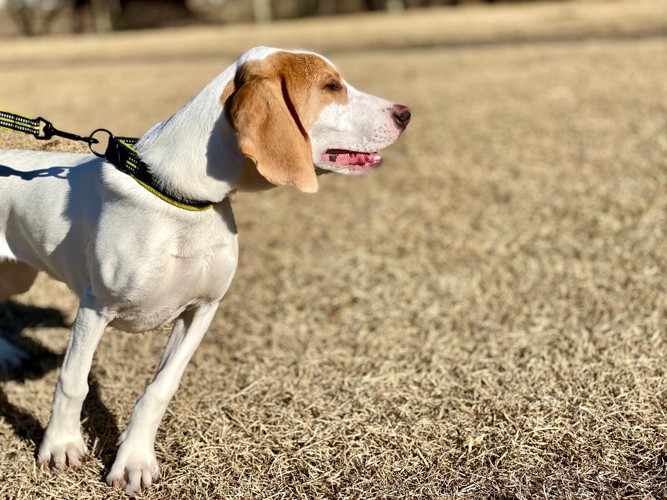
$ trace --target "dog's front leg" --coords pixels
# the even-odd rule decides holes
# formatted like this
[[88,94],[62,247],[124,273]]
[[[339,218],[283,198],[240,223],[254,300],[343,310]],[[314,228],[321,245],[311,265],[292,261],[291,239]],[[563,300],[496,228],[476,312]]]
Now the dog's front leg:
[[99,341],[112,317],[92,294],[89,286],[81,297],[80,304],[60,373],[53,400],[51,417],[38,453],[38,461],[40,465],[61,468],[65,466],[79,466],[87,450],[81,433],[80,416],[83,402],[88,392],[87,378],[90,370],[94,353]]
[[110,486],[123,487],[132,493],[150,487],[153,481],[158,478],[159,469],[154,450],[154,441],[159,424],[171,399],[178,387],[182,374],[208,328],[217,308],[217,302],[187,310],[176,320],[170,338],[154,379],[148,386],[144,394],[137,403],[133,411],[128,427],[119,439],[120,447],[115,461],[106,479]]

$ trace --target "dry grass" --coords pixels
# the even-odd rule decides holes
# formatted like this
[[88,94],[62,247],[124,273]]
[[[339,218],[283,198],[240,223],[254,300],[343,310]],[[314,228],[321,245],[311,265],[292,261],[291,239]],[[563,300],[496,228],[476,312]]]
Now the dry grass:
[[[518,6],[431,11],[406,18],[386,16],[279,24],[274,26],[135,33],[117,37],[0,42],[0,107],[46,116],[65,129],[83,132],[102,125],[124,134],[136,134],[171,113],[249,44],[307,45],[327,52],[357,87],[412,105],[415,117],[406,135],[386,155],[386,168],[362,179],[326,176],[319,194],[309,197],[284,188],[260,195],[239,195],[234,204],[241,235],[241,265],[210,332],[192,362],[159,432],[157,453],[165,476],[146,498],[399,498],[655,498],[667,496],[667,325],[667,36],[664,1]],[[94,453],[81,470],[56,473],[35,469],[34,451],[48,418],[50,400],[76,299],[45,277],[15,305],[0,308],[0,328],[41,360],[22,376],[7,376],[0,393],[0,498],[118,498],[125,494],[108,489],[101,480],[113,457],[115,439],[154,369],[167,336],[162,331],[139,336],[109,332],[102,341],[93,367],[84,427]],[[40,147],[16,135],[1,134],[1,147]]]

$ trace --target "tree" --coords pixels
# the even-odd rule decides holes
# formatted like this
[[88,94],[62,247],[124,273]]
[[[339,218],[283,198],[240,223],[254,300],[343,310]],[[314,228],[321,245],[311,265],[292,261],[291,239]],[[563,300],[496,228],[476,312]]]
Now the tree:
[[27,36],[32,36],[49,32],[53,21],[63,6],[63,2],[59,0],[8,0],[7,5],[9,14],[18,25],[21,33]]

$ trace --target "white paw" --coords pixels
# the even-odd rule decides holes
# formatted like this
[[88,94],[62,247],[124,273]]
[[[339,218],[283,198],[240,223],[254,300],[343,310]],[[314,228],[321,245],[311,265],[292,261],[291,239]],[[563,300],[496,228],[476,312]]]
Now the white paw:
[[39,449],[38,456],[38,464],[43,467],[50,467],[60,469],[67,466],[72,467],[80,467],[82,461],[86,454],[86,447],[81,435],[69,436],[51,437],[47,431]]
[[126,453],[122,444],[116,459],[106,479],[107,485],[115,487],[123,488],[128,492],[139,492],[143,489],[150,488],[153,483],[159,476],[159,467],[155,455],[153,451],[140,451],[136,449]]
[[29,358],[29,355],[20,349],[19,349],[0,336],[0,371],[6,371],[18,368],[22,365],[25,360]]

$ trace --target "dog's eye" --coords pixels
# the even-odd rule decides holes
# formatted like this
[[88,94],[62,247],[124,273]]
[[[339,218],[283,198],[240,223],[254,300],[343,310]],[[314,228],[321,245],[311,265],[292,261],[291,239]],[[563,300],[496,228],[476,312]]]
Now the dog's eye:
[[338,83],[336,82],[332,82],[327,84],[323,87],[327,90],[333,91],[337,92],[342,90],[342,86]]

